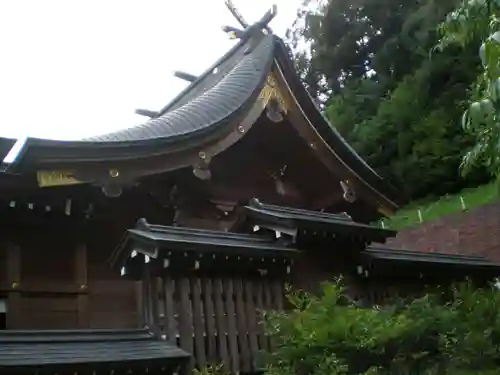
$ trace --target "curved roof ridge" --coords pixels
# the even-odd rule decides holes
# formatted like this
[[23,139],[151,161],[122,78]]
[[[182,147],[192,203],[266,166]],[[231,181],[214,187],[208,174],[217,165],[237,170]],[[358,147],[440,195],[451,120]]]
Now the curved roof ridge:
[[[225,61],[220,62],[218,67],[209,69],[202,77],[189,86],[185,94],[181,93],[169,106],[167,111],[158,117],[150,119],[139,125],[129,128],[101,135],[85,138],[84,141],[97,142],[111,142],[154,139],[184,134],[198,130],[215,122],[222,120],[237,109],[240,103],[244,103],[254,90],[255,82],[258,81],[256,74],[264,76],[266,55],[271,56],[273,49],[273,36],[267,36],[263,37],[251,53],[245,53],[250,44],[256,42],[251,39],[239,44],[231,50]],[[233,87],[240,89],[236,92]]]

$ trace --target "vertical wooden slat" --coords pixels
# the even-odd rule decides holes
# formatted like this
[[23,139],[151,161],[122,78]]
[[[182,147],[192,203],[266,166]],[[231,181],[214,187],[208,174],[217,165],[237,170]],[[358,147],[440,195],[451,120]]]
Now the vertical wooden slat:
[[215,308],[215,316],[217,332],[218,352],[219,350],[220,361],[224,364],[226,372],[230,366],[228,351],[227,335],[226,334],[228,330],[227,327],[227,316],[225,312],[224,297],[223,293],[224,293],[223,287],[221,279],[217,278],[213,281],[214,302]]
[[258,327],[257,325],[258,336],[259,348],[263,350],[268,350],[269,348],[268,341],[264,331],[264,322],[263,311],[265,310],[264,299],[263,297],[264,293],[262,279],[260,279],[255,281],[255,293],[256,309],[258,312]]
[[[263,281],[263,286],[264,304],[264,308],[266,311],[270,311],[274,310],[273,302],[272,297],[272,285],[271,280],[267,279],[262,279]],[[268,337],[269,345],[269,350],[273,351],[274,350],[274,346],[271,340]]]
[[234,286],[236,308],[237,328],[238,334],[237,336],[238,340],[241,364],[241,370],[246,371],[250,371],[251,365],[251,353],[249,349],[248,339],[247,332],[248,332],[247,323],[246,311],[244,302],[243,297],[243,289],[242,280],[239,278],[235,278],[233,282]]
[[204,310],[205,326],[207,338],[207,358],[208,362],[212,363],[216,363],[221,358],[217,358],[216,329],[215,323],[214,308],[214,295],[212,285],[212,280],[208,278],[203,278],[201,282],[202,283],[202,287],[204,306]]
[[240,362],[240,358],[238,349],[237,332],[235,312],[233,283],[232,279],[228,278],[224,278],[223,283],[227,316],[228,326],[228,336],[230,359],[230,372],[237,372],[241,369],[239,367]]
[[176,344],[176,325],[175,321],[174,294],[174,285],[173,281],[170,277],[166,276],[163,278],[164,290],[164,305],[165,303],[164,312],[164,319],[165,333],[169,342]]
[[21,251],[20,247],[11,243],[7,243],[7,271],[8,281],[11,285],[11,289],[8,294],[8,308],[6,320],[7,320],[6,324],[8,329],[23,328],[19,326],[20,314],[23,312],[20,310],[21,296],[18,288],[21,282]]
[[191,354],[193,353],[193,329],[192,316],[190,294],[190,284],[188,278],[181,278],[176,281],[176,285],[178,293],[180,305],[179,318],[180,347],[186,351]]
[[257,314],[258,314],[254,300],[254,289],[252,280],[246,279],[244,282],[244,288],[246,313],[249,339],[250,349],[252,356],[252,361],[259,349],[258,341],[257,320]]
[[75,276],[76,282],[80,285],[81,293],[77,297],[78,328],[88,328],[90,324],[89,299],[88,293],[85,292],[88,290],[88,265],[87,248],[86,244],[82,243],[77,245],[75,252]]
[[203,312],[201,293],[200,279],[196,277],[191,278],[192,298],[193,319],[194,335],[195,352],[196,364],[201,367],[205,366],[206,362],[205,340],[204,338],[205,332],[202,312]]
[[273,296],[273,307],[277,310],[283,310],[284,304],[283,305],[284,289],[283,280],[276,279],[271,282],[271,289]]

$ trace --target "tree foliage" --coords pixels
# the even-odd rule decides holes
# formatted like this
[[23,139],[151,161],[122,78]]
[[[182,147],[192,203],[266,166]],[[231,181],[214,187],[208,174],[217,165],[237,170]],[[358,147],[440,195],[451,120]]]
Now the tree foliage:
[[477,79],[472,95],[473,101],[463,114],[462,123],[464,130],[474,138],[474,145],[464,157],[462,166],[465,174],[478,165],[485,166],[492,176],[500,177],[500,0],[471,0],[464,2],[456,9],[448,15],[446,19],[440,26],[441,37],[436,49],[442,51],[457,45],[466,50],[471,49],[478,51],[484,70],[476,75]]
[[460,284],[445,293],[434,292],[412,301],[398,301],[386,307],[374,309],[363,309],[347,302],[340,283],[326,283],[319,297],[301,292],[289,294],[289,301],[293,307],[290,311],[272,313],[267,320],[267,329],[275,341],[275,350],[267,356],[267,375],[287,375],[292,374],[315,375],[357,374],[361,375],[420,374],[434,375],[497,374],[500,369],[500,295],[495,289],[476,289],[470,284]]
[[475,50],[451,48],[439,53],[429,53],[438,40],[438,26],[456,6],[456,0],[323,0],[305,2],[298,14],[299,18],[288,35],[301,74],[312,95],[324,100],[325,115],[367,162],[383,176],[403,190],[409,198],[417,199],[430,195],[441,195],[455,192],[465,187],[486,181],[489,177],[478,167],[465,178],[461,178],[458,171],[464,150],[474,145],[474,135],[464,133],[459,125],[467,103],[468,93],[480,70],[480,61]]

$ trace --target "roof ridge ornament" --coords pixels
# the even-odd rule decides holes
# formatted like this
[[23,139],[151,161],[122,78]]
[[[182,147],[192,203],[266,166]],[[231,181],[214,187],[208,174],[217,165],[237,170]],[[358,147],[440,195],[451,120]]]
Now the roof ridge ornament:
[[240,24],[243,28],[247,29],[250,26],[245,20],[241,14],[237,9],[232,0],[225,0],[225,4],[228,9],[234,17]]
[[231,39],[240,39],[250,38],[254,35],[256,30],[258,30],[264,34],[272,34],[272,29],[267,25],[277,16],[277,7],[275,4],[262,16],[260,20],[252,24],[249,24],[238,11],[232,0],[225,0],[225,4],[228,9],[235,18],[240,24],[244,30],[229,26],[222,27],[222,30],[228,34]]

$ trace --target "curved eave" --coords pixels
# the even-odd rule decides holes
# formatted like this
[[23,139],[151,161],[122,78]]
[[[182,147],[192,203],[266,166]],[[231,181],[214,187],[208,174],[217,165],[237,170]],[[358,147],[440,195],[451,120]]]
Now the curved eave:
[[275,57],[278,67],[282,74],[297,104],[301,109],[316,133],[317,133],[333,152],[340,165],[352,176],[355,181],[362,184],[365,188],[370,190],[378,196],[378,200],[382,205],[384,210],[389,213],[396,211],[404,201],[397,190],[381,178],[356,152],[344,139],[336,129],[331,125],[318,108],[302,83],[289,56],[285,43],[277,37]]
[[200,147],[223,138],[231,132],[233,127],[245,118],[254,105],[273,63],[274,39],[272,35],[262,35],[259,40],[251,39],[235,48],[232,55],[228,57],[228,61],[218,73],[218,80],[214,83],[200,82],[203,88],[198,87],[198,96],[179,107],[136,127],[81,141],[59,141],[31,138],[27,139],[18,156],[8,169],[12,172],[30,171],[45,169],[59,169],[102,166],[113,162],[116,168],[120,162],[143,161],[159,157],[185,159],[186,153],[199,151]]

